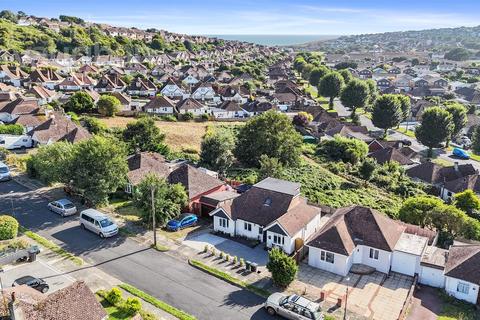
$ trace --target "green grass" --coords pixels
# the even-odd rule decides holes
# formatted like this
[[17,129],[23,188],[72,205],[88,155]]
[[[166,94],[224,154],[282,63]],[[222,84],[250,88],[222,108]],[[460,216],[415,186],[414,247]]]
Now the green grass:
[[452,166],[454,164],[453,161],[449,161],[444,159],[438,158],[434,159],[431,161],[441,166]]
[[415,132],[411,130],[407,130],[404,128],[398,128],[400,129],[395,129],[396,131],[406,135],[409,137],[413,138],[417,137],[415,135]]
[[469,152],[470,157],[472,160],[480,162],[480,155],[474,154],[473,152]]
[[446,295],[446,293],[439,291],[438,295],[439,294],[443,301],[442,306],[441,312],[438,317],[438,320],[480,320],[480,312],[476,310],[475,306],[473,305]]
[[42,246],[46,248],[60,256],[73,262],[78,265],[82,265],[84,262],[82,259],[67,251],[62,248],[49,240],[23,227],[20,228],[22,233]]
[[271,294],[268,290],[261,288],[255,286],[247,283],[246,282],[234,277],[227,273],[202,263],[202,262],[193,259],[188,261],[191,265],[196,267],[210,274],[215,276],[228,282],[236,285],[252,292],[260,296],[267,298]]
[[192,315],[189,314],[170,305],[142,291],[128,284],[123,283],[119,285],[119,287],[133,295],[168,313],[176,317],[181,320],[195,320],[196,318]]
[[156,250],[160,252],[166,252],[170,250],[170,248],[166,246],[159,244],[158,243],[155,247],[152,243],[152,246],[151,247]]
[[107,312],[108,316],[108,320],[126,320],[131,319],[132,315],[111,304],[106,300],[102,298],[101,298],[100,302],[105,311]]

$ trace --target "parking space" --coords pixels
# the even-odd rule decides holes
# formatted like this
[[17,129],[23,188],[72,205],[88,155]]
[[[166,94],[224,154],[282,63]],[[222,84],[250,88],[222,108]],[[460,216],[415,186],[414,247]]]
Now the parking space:
[[264,249],[262,244],[258,245],[254,248],[249,247],[232,240],[221,237],[208,233],[197,234],[189,235],[183,242],[183,244],[198,251],[203,251],[205,246],[206,245],[215,247],[217,250],[222,251],[232,256],[236,256],[245,260],[257,263],[261,267],[267,266],[268,258],[268,252]]
[[5,287],[10,287],[15,280],[19,278],[27,275],[40,278],[46,281],[50,288],[49,293],[62,289],[75,281],[71,276],[62,274],[63,273],[41,260],[36,260],[35,262],[29,263],[24,263],[16,265],[4,267],[4,272],[0,275],[2,283]]
[[[413,282],[413,278],[408,276],[392,273],[388,276],[379,272],[373,272],[372,274],[362,275],[349,273],[345,278],[341,276],[302,264],[299,270],[297,279],[290,287],[291,291],[299,293],[306,292],[306,296],[311,299],[320,302],[323,310],[333,310],[337,313],[342,311],[335,308],[338,299],[344,299],[348,289],[348,301],[347,308],[349,312],[356,315],[360,318],[376,319],[383,320],[393,320],[398,318],[408,294],[409,289]],[[323,301],[320,301],[322,291],[325,296]]]

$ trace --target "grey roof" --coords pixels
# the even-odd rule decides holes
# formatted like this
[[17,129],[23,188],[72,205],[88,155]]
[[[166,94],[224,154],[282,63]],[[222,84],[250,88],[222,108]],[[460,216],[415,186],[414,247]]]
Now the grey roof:
[[294,196],[299,194],[301,185],[300,183],[296,183],[284,180],[277,179],[269,177],[261,181],[254,185],[254,187],[269,190]]

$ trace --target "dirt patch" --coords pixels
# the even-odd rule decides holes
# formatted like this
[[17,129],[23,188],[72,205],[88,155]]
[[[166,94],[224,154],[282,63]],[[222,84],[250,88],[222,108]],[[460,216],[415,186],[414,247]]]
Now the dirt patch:
[[[206,132],[207,128],[210,126],[231,126],[244,124],[240,122],[178,122],[156,121],[156,125],[166,134],[166,142],[174,151],[194,151],[199,152],[200,150],[201,141]],[[114,117],[112,118],[100,118],[99,120],[103,122],[108,127],[115,127],[124,128],[128,123],[137,121],[135,118],[119,117]]]

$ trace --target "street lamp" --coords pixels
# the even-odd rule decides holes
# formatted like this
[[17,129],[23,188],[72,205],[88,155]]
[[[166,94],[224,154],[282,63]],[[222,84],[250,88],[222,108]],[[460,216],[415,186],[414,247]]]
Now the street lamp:
[[345,302],[344,311],[344,315],[343,319],[346,320],[347,318],[347,309],[348,293],[348,284],[350,280],[350,278],[348,277],[344,280],[346,280],[346,289]]

